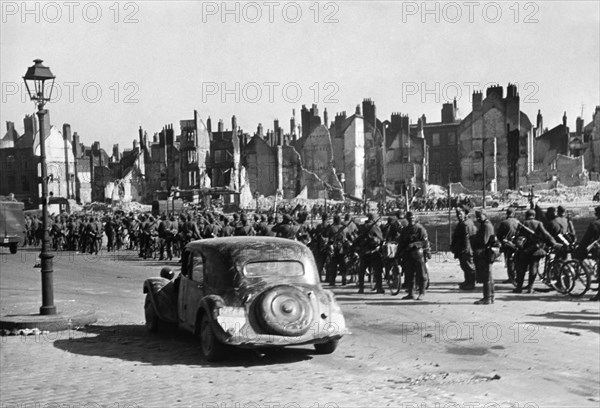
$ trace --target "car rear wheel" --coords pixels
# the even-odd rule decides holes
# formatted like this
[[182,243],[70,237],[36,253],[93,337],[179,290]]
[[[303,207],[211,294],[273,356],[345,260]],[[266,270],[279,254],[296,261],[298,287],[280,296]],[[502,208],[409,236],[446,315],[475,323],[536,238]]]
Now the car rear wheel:
[[157,315],[151,300],[150,298],[151,294],[147,294],[146,296],[144,308],[145,314],[145,324],[148,331],[154,333],[158,331],[159,319]]
[[16,254],[17,252],[18,245],[17,243],[13,243],[9,245],[9,249],[11,254]]
[[207,315],[203,314],[201,319],[200,330],[201,349],[206,360],[212,362],[222,360],[225,354],[225,345],[218,340],[212,328],[211,323]]
[[310,301],[305,293],[300,289],[293,286],[281,285],[272,288],[263,293],[257,301],[256,306],[256,317],[262,329],[266,332],[272,334],[286,336],[300,336],[306,333],[309,329],[313,321],[313,310]]
[[338,346],[339,340],[335,339],[333,339],[326,342],[324,343],[314,344],[314,347],[317,354],[330,354],[334,352]]

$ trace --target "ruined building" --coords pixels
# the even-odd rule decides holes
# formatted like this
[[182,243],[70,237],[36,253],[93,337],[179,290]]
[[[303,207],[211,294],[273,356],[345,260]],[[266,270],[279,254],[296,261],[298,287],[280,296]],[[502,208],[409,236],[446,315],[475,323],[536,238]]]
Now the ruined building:
[[600,106],[596,106],[593,116],[592,121],[583,128],[584,141],[588,146],[584,154],[586,162],[586,168],[590,173],[595,173],[593,179],[598,179],[598,173],[600,173]]
[[162,130],[154,134],[153,141],[148,147],[148,160],[145,164],[146,172],[146,187],[149,193],[157,191],[170,191],[172,187],[177,187],[180,183],[179,179],[181,166],[179,149],[177,145],[172,123],[164,126]]
[[485,180],[485,188],[493,192],[506,189],[517,189],[519,185],[526,181],[526,176],[532,169],[533,136],[532,125],[527,115],[520,111],[520,100],[516,85],[508,84],[506,97],[504,97],[502,86],[497,85],[487,88],[485,100],[481,92],[473,92],[472,111],[461,123],[459,129],[461,180],[464,186],[472,190],[481,190]]
[[[13,122],[7,122],[7,132],[0,142],[0,195],[14,194],[17,200],[26,202],[27,208],[34,208],[40,204],[41,188],[39,178],[41,174],[40,161],[40,134],[36,115],[27,115],[24,119],[24,134],[20,135],[15,129]],[[50,116],[46,113],[45,130],[45,140],[48,181],[48,192],[51,197],[74,198],[78,196],[72,140],[70,125],[64,124],[62,133],[57,127],[50,125]]]
[[180,189],[190,189],[202,187],[210,187],[209,168],[210,151],[211,147],[209,131],[204,123],[200,118],[197,111],[195,109],[193,119],[184,120],[180,120],[180,131],[179,150],[180,154],[179,185]]
[[428,122],[426,117],[423,114],[416,125],[411,126],[411,133],[416,133],[421,125],[428,150],[428,160],[429,164],[428,179],[429,183],[442,186],[446,186],[450,183],[459,182],[461,178],[460,155],[460,150],[458,140],[458,132],[461,122],[458,113],[456,99],[452,102],[443,104],[441,112],[441,121],[437,122]]

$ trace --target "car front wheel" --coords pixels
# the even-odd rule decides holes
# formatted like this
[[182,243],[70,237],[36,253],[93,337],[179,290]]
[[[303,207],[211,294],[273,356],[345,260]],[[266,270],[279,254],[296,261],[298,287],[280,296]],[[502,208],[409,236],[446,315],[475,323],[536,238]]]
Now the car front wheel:
[[203,314],[201,319],[200,332],[200,338],[202,351],[206,360],[212,362],[222,360],[225,353],[225,345],[218,340],[212,328],[211,323],[207,315]]
[[317,354],[329,354],[333,353],[336,349],[338,345],[339,340],[335,339],[336,340],[328,340],[330,341],[324,343],[314,344],[314,348],[315,348]]
[[13,243],[9,245],[9,249],[11,254],[15,254],[17,253],[18,245],[17,243]]

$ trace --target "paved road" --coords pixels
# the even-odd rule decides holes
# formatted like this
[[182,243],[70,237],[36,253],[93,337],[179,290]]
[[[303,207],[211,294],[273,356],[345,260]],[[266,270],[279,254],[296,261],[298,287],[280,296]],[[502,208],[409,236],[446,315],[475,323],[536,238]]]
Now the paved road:
[[[235,351],[223,364],[208,364],[202,359],[196,338],[184,333],[148,335],[143,325],[142,281],[147,277],[157,275],[163,263],[140,260],[131,252],[94,257],[65,252],[55,261],[55,294],[58,311],[97,311],[98,323],[82,331],[74,330],[29,337],[4,337],[0,339],[0,399],[2,407],[88,406],[135,407],[197,406],[206,408],[403,406],[424,408],[440,406],[597,407],[600,400],[600,316],[598,303],[572,300],[552,293],[513,295],[507,285],[498,284],[496,305],[473,306],[480,292],[456,292],[459,276],[457,263],[440,257],[431,266],[432,285],[425,301],[409,302],[387,295],[357,295],[353,286],[335,289],[353,335],[344,338],[335,354],[325,356],[315,355],[310,347],[300,347],[264,354],[246,350]],[[32,250],[15,255],[0,253],[0,313],[36,313],[41,302],[39,269],[32,269],[38,253]],[[501,264],[493,266],[499,279],[504,277]]]

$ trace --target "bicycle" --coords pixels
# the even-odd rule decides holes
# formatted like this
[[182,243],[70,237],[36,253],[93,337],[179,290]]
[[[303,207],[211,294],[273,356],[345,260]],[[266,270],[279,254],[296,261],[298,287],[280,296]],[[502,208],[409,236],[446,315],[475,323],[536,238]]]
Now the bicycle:
[[[597,260],[592,257],[587,257],[583,260],[573,259],[568,261],[561,267],[561,279],[570,280],[570,287],[567,293],[571,296],[578,298],[583,296],[590,290],[592,282],[598,282],[598,269],[599,265]],[[567,278],[563,278],[563,276],[570,276]]]
[[[572,269],[565,269],[563,273],[563,267],[566,263],[571,261],[568,258],[573,249],[572,245],[566,246],[566,245],[559,249],[548,249],[545,256],[540,262],[540,267],[538,270],[537,277],[545,284],[563,295],[569,293],[573,288],[576,275]],[[541,264],[543,261],[543,268]]]

